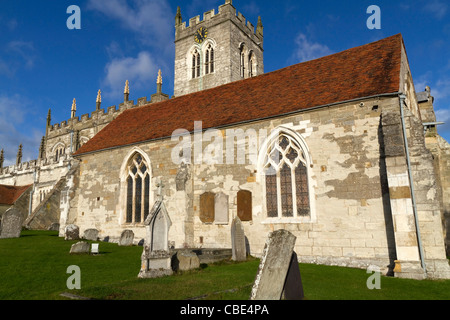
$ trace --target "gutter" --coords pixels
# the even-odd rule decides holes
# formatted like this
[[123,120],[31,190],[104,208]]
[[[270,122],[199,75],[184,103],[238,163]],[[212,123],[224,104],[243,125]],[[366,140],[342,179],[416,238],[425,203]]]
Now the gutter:
[[[391,93],[387,93],[363,97],[343,101],[317,106],[301,110],[298,110],[266,117],[253,119],[219,126],[215,127],[206,128],[202,128],[202,132],[211,129],[222,129],[240,125],[248,124],[253,122],[269,120],[281,117],[286,116],[294,115],[299,113],[311,111],[328,107],[331,107],[342,104],[356,102],[361,100],[365,100],[386,97],[398,97],[402,92],[395,92]],[[185,136],[187,133],[181,133],[181,134],[162,137],[157,138],[116,146],[106,148],[72,155],[75,158],[86,155],[94,154],[99,152],[108,151],[124,147],[128,147],[141,144],[146,143],[168,139],[179,136]],[[199,131],[194,129],[194,130],[189,132],[189,135]]]
[[415,196],[413,176],[412,175],[411,165],[409,151],[405,122],[403,109],[403,105],[405,104],[406,95],[403,93],[399,94],[400,104],[400,109],[402,125],[403,133],[405,148],[407,163],[408,172],[410,183],[411,196],[413,208],[413,212],[415,220],[416,232],[419,249],[419,253],[422,267],[425,273],[427,273],[424,254],[423,249],[419,224],[417,208]]

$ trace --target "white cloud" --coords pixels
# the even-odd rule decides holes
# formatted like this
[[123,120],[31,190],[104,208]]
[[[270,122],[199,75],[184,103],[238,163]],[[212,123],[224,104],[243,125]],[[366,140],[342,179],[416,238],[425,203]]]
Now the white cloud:
[[35,51],[34,46],[32,42],[18,41],[12,41],[7,44],[6,49],[8,52],[16,56],[20,56],[23,60],[25,63],[25,67],[29,69],[31,69],[34,65],[35,58],[34,51]]
[[30,70],[34,67],[35,62],[36,58],[35,50],[33,42],[29,42],[16,40],[5,44],[2,48],[0,60],[0,75],[4,75],[10,78],[14,77],[19,69],[24,68]]
[[130,30],[140,36],[140,40],[147,44],[153,44],[157,45],[166,42],[172,35],[174,31],[174,14],[166,0],[132,0],[128,1],[112,0],[88,0],[88,9],[100,12],[111,19],[118,20],[125,29]]
[[138,57],[131,57],[115,58],[106,65],[105,69],[106,75],[103,83],[107,89],[106,94],[110,95],[111,98],[116,98],[123,95],[124,85],[126,80],[129,80],[130,84],[130,90],[148,87],[156,81],[157,71],[157,66],[153,58],[149,52],[143,51],[138,54]]
[[301,33],[296,37],[295,42],[296,47],[293,55],[293,59],[297,62],[301,62],[313,60],[333,53],[328,46],[309,40],[305,34]]
[[430,2],[429,2],[424,6],[424,10],[431,14],[432,14],[438,19],[442,19],[446,15],[448,8],[448,4],[440,0],[434,0]]

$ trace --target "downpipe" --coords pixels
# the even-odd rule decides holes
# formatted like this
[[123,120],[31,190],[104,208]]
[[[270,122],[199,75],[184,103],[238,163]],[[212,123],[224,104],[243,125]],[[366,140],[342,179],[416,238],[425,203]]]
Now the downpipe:
[[400,109],[404,142],[406,155],[408,172],[410,184],[411,196],[413,208],[413,212],[415,220],[416,232],[419,249],[419,253],[422,267],[425,273],[427,273],[424,254],[419,225],[418,215],[415,194],[414,182],[412,174],[410,157],[407,137],[406,130],[404,115],[403,106],[405,105],[406,95],[402,93],[399,95],[400,103]]

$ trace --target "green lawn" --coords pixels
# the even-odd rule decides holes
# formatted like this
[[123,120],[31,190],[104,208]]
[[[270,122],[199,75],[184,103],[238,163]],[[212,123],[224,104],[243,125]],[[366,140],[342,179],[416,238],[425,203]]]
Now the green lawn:
[[[59,294],[66,292],[80,296],[97,299],[140,300],[181,300],[193,298],[211,300],[248,300],[253,282],[259,265],[259,259],[252,259],[244,263],[235,263],[228,261],[210,265],[202,265],[201,269],[158,279],[138,279],[142,247],[120,247],[116,244],[100,242],[100,255],[95,256],[85,255],[69,255],[70,246],[77,241],[65,241],[57,236],[57,232],[37,231],[24,231],[19,239],[0,239],[0,300],[39,300],[66,299]],[[306,300],[450,300],[450,280],[442,281],[420,281],[382,277],[380,290],[369,290],[365,284],[370,275],[363,270],[335,267],[300,264],[300,268]],[[67,273],[67,268],[72,265],[79,266],[81,271],[81,290],[69,290],[66,285],[66,280],[72,275]]]

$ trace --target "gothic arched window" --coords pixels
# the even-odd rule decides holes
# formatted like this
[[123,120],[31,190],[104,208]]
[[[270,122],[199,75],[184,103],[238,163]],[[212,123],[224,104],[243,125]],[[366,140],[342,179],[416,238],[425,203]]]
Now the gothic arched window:
[[58,146],[54,148],[54,153],[55,161],[58,162],[60,162],[59,161],[65,153],[65,146],[61,143],[57,143]]
[[195,49],[192,55],[192,78],[195,78],[200,77],[200,63],[201,57],[199,51],[196,49]]
[[209,44],[206,50],[205,59],[205,74],[213,73],[214,71],[214,49],[211,44]]
[[298,143],[290,136],[284,133],[280,133],[278,137],[268,146],[264,163],[265,190],[267,215],[268,218],[296,218],[310,216],[310,199],[308,181],[307,161],[304,152]]
[[240,47],[240,74],[243,79],[245,76],[245,47],[243,43]]
[[139,153],[136,153],[129,162],[127,168],[128,174],[126,180],[126,223],[139,223],[144,221],[148,216],[150,208],[150,176],[149,165]]
[[252,51],[249,56],[249,61],[248,65],[249,69],[249,77],[253,77],[257,75],[256,72],[256,58],[254,53]]

